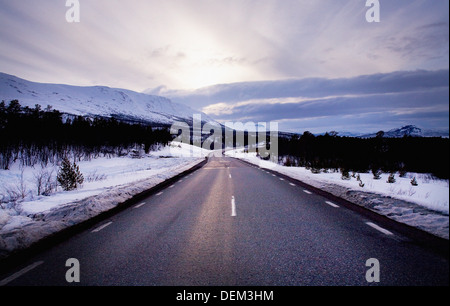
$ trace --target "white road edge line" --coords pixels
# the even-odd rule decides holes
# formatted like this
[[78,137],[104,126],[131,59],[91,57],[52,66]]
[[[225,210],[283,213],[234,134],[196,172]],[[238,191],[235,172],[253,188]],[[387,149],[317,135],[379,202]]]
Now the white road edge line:
[[23,275],[32,270],[38,266],[44,263],[44,261],[38,261],[28,266],[23,269],[4,279],[0,281],[0,286],[4,286],[18,278]]
[[303,190],[304,192],[308,194],[313,194],[311,192],[307,190]]
[[366,224],[375,229],[387,235],[394,235],[393,233],[375,224],[371,222],[366,222]]
[[232,212],[231,216],[234,217],[236,217],[237,216],[236,211],[235,199],[233,195],[232,197],[231,204],[232,208]]
[[109,222],[105,224],[101,226],[100,226],[97,228],[93,230],[92,229],[92,233],[95,233],[100,231],[108,226],[112,224],[112,222]]
[[325,203],[335,208],[339,208],[339,206],[329,201],[325,201]]
[[141,203],[133,207],[133,209],[136,209],[141,207],[147,203],[144,202],[142,203]]

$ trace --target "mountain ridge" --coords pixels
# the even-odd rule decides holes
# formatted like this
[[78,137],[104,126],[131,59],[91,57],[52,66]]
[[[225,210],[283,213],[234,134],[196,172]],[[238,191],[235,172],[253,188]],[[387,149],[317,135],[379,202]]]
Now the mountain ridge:
[[202,120],[216,122],[211,118],[202,112],[194,110],[185,105],[173,102],[168,98],[136,92],[130,90],[103,86],[77,86],[61,84],[52,84],[32,82],[15,76],[0,72],[0,99],[5,101],[18,100],[21,105],[34,108],[37,103],[45,108],[48,104],[60,112],[74,115],[111,117],[132,119],[153,124],[171,125],[176,121],[184,121],[191,122],[194,114],[201,114]]
[[[407,136],[412,137],[438,137],[449,138],[449,130],[443,130],[427,129],[429,130],[422,129],[414,125],[406,125],[399,128],[395,128],[387,131],[381,131],[370,133],[358,133],[342,131],[330,131],[322,133],[317,133],[313,135],[318,136],[322,136],[326,134],[332,135],[336,135],[340,137],[367,138],[374,138],[381,134],[385,138],[399,138]],[[302,135],[297,133],[284,133],[287,134],[293,134]],[[383,132],[380,134],[378,133]]]
[[[192,109],[186,105],[174,102],[165,97],[123,89],[104,86],[78,86],[59,84],[38,83],[26,80],[15,76],[0,72],[0,99],[6,102],[17,99],[21,105],[33,108],[36,104],[40,104],[43,108],[49,105],[63,113],[71,115],[112,117],[126,121],[146,122],[155,125],[170,125],[177,121],[192,123],[194,114],[201,114],[202,122],[211,122],[221,125],[206,114]],[[449,137],[449,130],[425,130],[413,125],[406,125],[398,128],[385,131],[383,137],[390,138],[395,138],[407,136],[416,137]],[[336,135],[347,137],[372,138],[377,136],[377,132],[371,133],[357,133],[341,131]],[[292,133],[284,133],[287,135]]]
[[[407,125],[399,128],[392,129],[384,132],[383,137],[390,138],[400,138],[405,136],[416,137],[449,137],[448,131],[428,130],[424,130],[414,125]],[[372,138],[377,136],[377,133],[371,133],[367,134],[363,134],[358,137],[365,138]]]

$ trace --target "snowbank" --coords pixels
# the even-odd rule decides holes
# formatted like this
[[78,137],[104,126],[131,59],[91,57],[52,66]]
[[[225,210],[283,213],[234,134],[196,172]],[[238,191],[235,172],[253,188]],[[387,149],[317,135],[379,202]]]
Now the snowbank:
[[30,190],[26,189],[27,195],[24,202],[3,204],[0,210],[0,258],[5,257],[12,252],[25,248],[47,236],[96,216],[101,213],[109,210],[139,194],[189,169],[202,162],[205,158],[192,157],[190,146],[176,144],[138,159],[129,157],[111,158],[100,158],[90,161],[83,161],[79,163],[80,169],[86,179],[88,177],[93,178],[91,182],[85,182],[79,190],[65,192],[60,190],[50,196],[33,196],[33,185],[37,169],[27,168],[22,170],[17,167],[7,171],[0,170],[0,186],[16,185],[22,179],[24,186],[29,186]]
[[[324,173],[314,174],[302,167],[287,167],[259,159],[255,153],[245,153],[241,150],[226,151],[226,155],[244,160],[258,166],[278,172],[316,187],[356,204],[360,205],[400,222],[419,228],[440,237],[449,239],[449,181],[434,179],[425,174],[409,173],[403,178],[395,176],[396,182],[391,184],[386,182],[389,174],[383,174],[380,180],[374,180],[372,173],[358,173],[365,187],[360,187],[355,177],[348,180],[341,180],[341,173]],[[419,186],[412,186],[410,182],[412,177],[416,177]]]

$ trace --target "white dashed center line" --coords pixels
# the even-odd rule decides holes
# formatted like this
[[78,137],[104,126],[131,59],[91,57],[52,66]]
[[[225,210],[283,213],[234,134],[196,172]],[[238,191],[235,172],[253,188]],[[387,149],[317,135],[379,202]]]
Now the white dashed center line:
[[326,201],[325,203],[335,208],[339,208],[339,206],[329,201]]
[[134,209],[139,208],[146,204],[144,201],[143,203],[137,204],[139,205],[134,206]]
[[375,224],[371,222],[366,222],[366,224],[375,229],[387,235],[393,235],[393,233]]
[[313,194],[311,192],[307,190],[303,190],[304,192],[308,194]]
[[235,199],[233,195],[232,197],[231,204],[232,208],[232,212],[231,216],[233,217],[237,216],[236,212],[236,208]]
[[108,226],[112,224],[112,222],[109,222],[105,224],[101,226],[100,226],[97,228],[93,230],[92,229],[92,233],[95,233],[100,231]]
[[38,261],[28,266],[23,269],[4,279],[0,281],[0,286],[4,286],[9,283],[23,275],[32,270],[38,266],[44,263],[43,261]]

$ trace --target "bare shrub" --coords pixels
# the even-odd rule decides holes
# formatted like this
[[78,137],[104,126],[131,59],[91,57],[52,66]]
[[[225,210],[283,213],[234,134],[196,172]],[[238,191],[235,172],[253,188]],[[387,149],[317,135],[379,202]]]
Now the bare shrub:
[[9,203],[11,208],[17,210],[17,208],[16,204],[20,201],[24,200],[27,196],[31,194],[31,193],[27,188],[24,178],[24,171],[22,168],[19,180],[13,183],[6,186],[3,186],[2,199],[1,201],[4,203]]
[[102,181],[107,179],[107,175],[103,174],[98,174],[97,171],[94,171],[94,172],[88,175],[87,174],[86,181],[89,182]]
[[409,190],[408,196],[409,195],[410,196],[414,196],[412,195],[416,194],[416,191],[412,189],[414,188],[410,187]]
[[41,195],[48,196],[53,193],[56,189],[56,185],[53,179],[53,175],[54,171],[53,169],[49,171],[43,168],[42,168],[36,173],[34,173],[35,185],[37,189],[37,195],[39,196]]

